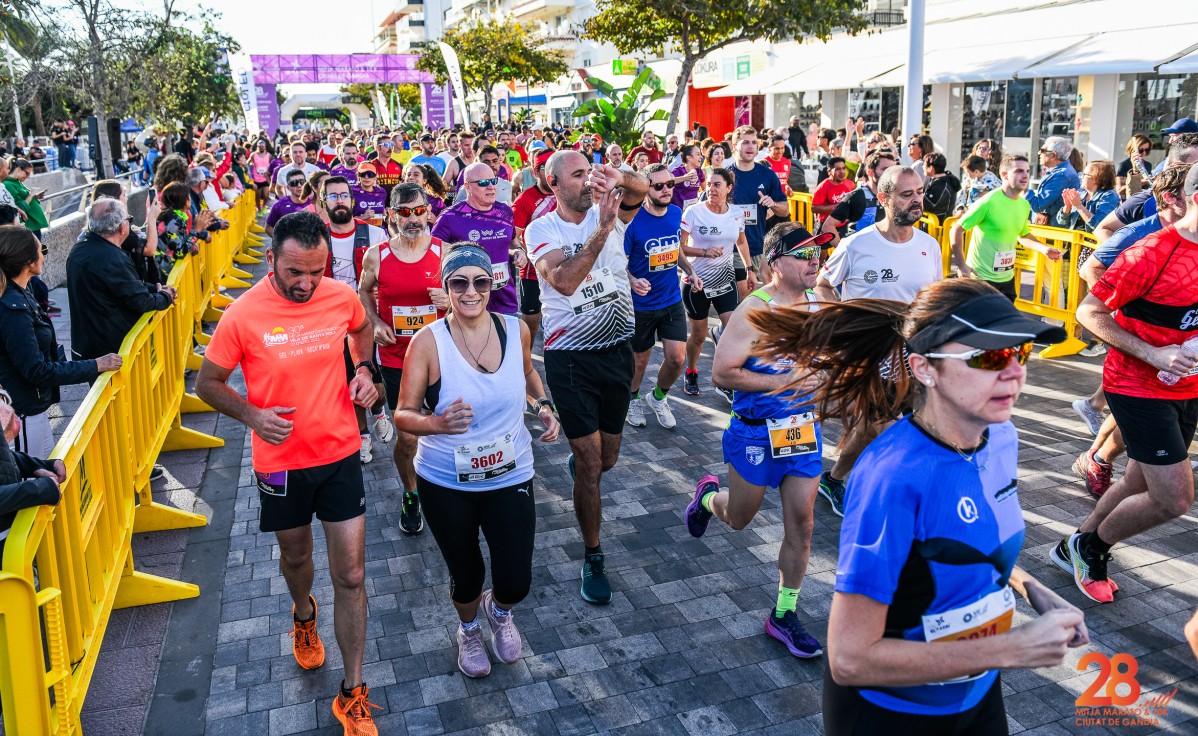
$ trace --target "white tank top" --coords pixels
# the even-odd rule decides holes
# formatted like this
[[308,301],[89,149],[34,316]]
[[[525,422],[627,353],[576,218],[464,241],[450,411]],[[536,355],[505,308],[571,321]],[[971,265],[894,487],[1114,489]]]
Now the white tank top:
[[441,486],[466,491],[489,491],[523,483],[533,476],[533,456],[530,437],[523,420],[526,382],[523,367],[519,318],[511,315],[497,315],[502,318],[507,334],[502,363],[494,373],[484,374],[468,363],[454,343],[445,319],[440,319],[429,325],[437,346],[441,383],[435,414],[441,414],[459,397],[472,408],[474,415],[467,433],[454,435],[445,434],[420,437],[414,463],[416,472],[425,479]]

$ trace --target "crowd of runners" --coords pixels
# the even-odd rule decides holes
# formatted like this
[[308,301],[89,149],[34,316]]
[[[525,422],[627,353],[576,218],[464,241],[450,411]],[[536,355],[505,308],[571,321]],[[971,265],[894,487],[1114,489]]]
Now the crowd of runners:
[[[1051,550],[1051,557],[1092,601],[1111,602],[1119,588],[1106,572],[1113,546],[1188,512],[1194,496],[1188,451],[1198,418],[1198,347],[1189,347],[1198,307],[1198,133],[1170,132],[1164,164],[1152,173],[1137,155],[1143,190],[1101,213],[1065,139],[1049,139],[1039,153],[1039,187],[1027,156],[1000,152],[990,140],[963,163],[964,183],[951,175],[927,135],[904,141],[855,131],[805,131],[795,123],[772,132],[739,126],[722,141],[646,133],[629,154],[591,134],[538,129],[441,131],[409,142],[404,134],[311,132],[247,141],[248,167],[270,234],[269,275],[238,298],[219,321],[195,384],[200,398],[250,427],[262,532],[274,532],[293,605],[295,659],[306,670],[324,664],[313,586],[312,515],[324,525],[344,679],[332,709],[348,734],[375,734],[362,666],[366,626],[364,465],[381,445],[389,446],[400,478],[400,530],[414,536],[427,524],[448,569],[460,671],[475,679],[522,657],[515,609],[531,591],[538,488],[533,442],[568,441],[570,492],[580,533],[579,596],[589,604],[606,605],[614,597],[601,521],[604,475],[618,464],[625,427],[677,427],[670,398],[718,393],[731,404],[722,442],[726,473],[705,475],[678,502],[688,533],[701,538],[715,518],[735,531],[750,525],[768,493],[777,488],[783,523],[776,605],[763,622],[766,633],[797,658],[827,655],[823,713],[828,734],[1006,734],[1000,671],[1056,665],[1089,638],[1082,611],[1016,565],[1024,537],[1013,408],[1024,385],[1033,344],[1064,341],[1066,330],[1017,311],[1016,250],[1021,247],[1073,261],[1090,286],[1077,318],[1107,352],[1101,387],[1073,405],[1097,439],[1076,465],[1097,505],[1079,529]],[[842,515],[836,582],[826,642],[808,632],[797,605],[810,554],[815,513]],[[788,218],[791,172],[800,147],[821,163],[814,235]],[[1028,225],[1064,213],[1096,235],[1097,250],[1065,254],[1036,239]],[[940,244],[918,227],[926,211],[954,199],[960,216],[951,232],[954,279],[943,273]],[[830,421],[844,429],[838,451],[826,453],[822,429]],[[1040,615],[1015,627],[1016,593]],[[1112,460],[1127,452],[1123,477],[1112,484]],[[699,358],[712,343],[710,375],[702,375]],[[645,376],[656,345],[662,352],[656,375]],[[240,366],[245,396],[226,384]]]

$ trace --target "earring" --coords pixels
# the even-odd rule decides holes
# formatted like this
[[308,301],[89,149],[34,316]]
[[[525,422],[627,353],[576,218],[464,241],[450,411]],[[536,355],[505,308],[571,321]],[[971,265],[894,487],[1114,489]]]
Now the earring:
[[925,380],[926,385],[931,386],[932,386],[933,382],[929,379],[927,380]]

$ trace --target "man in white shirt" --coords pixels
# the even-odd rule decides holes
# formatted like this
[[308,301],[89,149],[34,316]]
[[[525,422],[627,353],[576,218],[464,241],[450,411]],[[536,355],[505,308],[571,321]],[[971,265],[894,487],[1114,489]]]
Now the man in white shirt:
[[288,174],[292,171],[302,171],[306,179],[320,170],[315,164],[307,162],[305,144],[297,141],[290,145],[293,163],[280,167],[276,174],[274,183],[280,192],[285,192],[285,184]]

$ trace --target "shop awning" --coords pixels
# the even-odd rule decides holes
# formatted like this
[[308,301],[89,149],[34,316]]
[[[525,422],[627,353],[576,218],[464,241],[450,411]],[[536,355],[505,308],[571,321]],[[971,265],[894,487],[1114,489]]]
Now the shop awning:
[[560,95],[549,99],[548,106],[551,109],[566,109],[577,105],[578,101],[576,97],[572,95]]
[[505,105],[509,104],[516,106],[546,105],[546,95],[542,94],[537,95],[525,96],[524,95],[498,98],[497,102],[501,105]]
[[803,63],[796,64],[787,59],[787,63],[782,63],[740,80],[710,93],[709,97],[731,97],[764,94],[764,90],[812,68],[813,64]]
[[1165,63],[1158,67],[1157,71],[1161,74],[1183,74],[1198,73],[1198,42],[1194,47],[1187,53],[1172,61]]
[[829,60],[801,72],[796,75],[763,89],[761,94],[782,94],[808,91],[850,89],[862,87],[876,87],[881,85],[868,81],[878,78],[903,64],[905,59],[898,54],[887,54],[882,56],[866,57],[839,57],[835,60]]
[[[1087,39],[1089,35],[1071,35],[1057,38],[1019,41],[962,48],[938,48],[928,51],[924,57],[924,84],[989,82],[1012,79],[1021,70],[1061,52]],[[901,86],[906,84],[906,64],[869,81],[875,86]]]
[[1198,37],[1198,23],[1185,23],[1166,25],[1162,23],[1158,27],[1116,30],[1098,34],[1048,59],[1018,72],[1020,78],[1147,73],[1153,73],[1157,66],[1192,47]]

